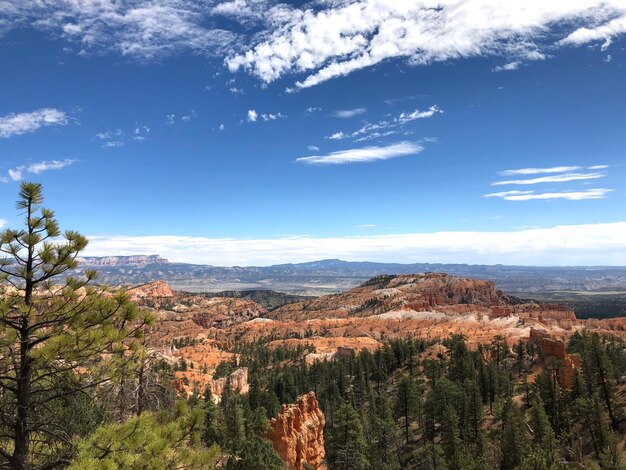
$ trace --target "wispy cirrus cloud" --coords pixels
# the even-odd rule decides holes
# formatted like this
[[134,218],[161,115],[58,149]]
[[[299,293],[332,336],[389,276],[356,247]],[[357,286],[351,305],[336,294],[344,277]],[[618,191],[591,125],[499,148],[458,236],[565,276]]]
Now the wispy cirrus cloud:
[[[115,148],[122,147],[128,142],[133,141],[142,142],[146,140],[151,131],[150,127],[143,125],[135,125],[135,127],[128,133],[119,128],[116,128],[100,132],[95,135],[95,138],[99,140],[102,148]],[[173,119],[174,115],[170,115],[172,118],[172,124],[175,123]]]
[[501,192],[485,194],[484,197],[489,198],[500,198],[509,201],[549,200],[556,199],[563,199],[573,201],[596,199],[602,199],[606,197],[608,193],[612,192],[612,189],[597,188],[579,191],[570,191],[550,192],[538,193],[534,191],[524,191],[516,190]]
[[373,123],[366,123],[360,128],[355,131],[347,133],[342,131],[336,132],[325,138],[333,140],[341,140],[351,138],[361,141],[391,135],[396,133],[395,129],[406,124],[416,120],[430,118],[444,111],[436,105],[434,105],[425,110],[421,110],[417,109],[411,112],[403,112],[396,116]]
[[0,117],[0,138],[6,138],[35,131],[43,127],[58,125],[64,126],[68,124],[69,119],[65,112],[55,108],[44,108],[31,112],[15,114],[15,113]]
[[626,265],[626,222],[575,225],[560,225],[543,228],[529,228],[507,231],[448,231],[360,236],[330,237],[315,237],[305,236],[253,239],[189,237],[172,235],[152,236],[90,236],[85,256],[133,255],[157,253],[173,261],[229,266],[238,265],[258,265],[311,261],[327,258],[338,258],[350,261],[420,262],[426,259],[434,263],[458,263],[540,265]]
[[[546,167],[542,168],[532,167],[505,170],[498,173],[502,176],[525,176],[529,178],[503,180],[492,182],[490,186],[523,186],[549,184],[561,184],[600,179],[607,175],[599,170],[607,169],[609,165],[577,166],[563,166]],[[602,199],[614,190],[604,188],[586,189],[570,188],[556,192],[551,188],[547,190],[542,191],[526,190],[513,190],[483,194],[487,198],[499,198],[509,201],[547,200],[560,199],[575,201],[594,199]],[[581,172],[576,170],[590,170],[590,172]]]
[[77,162],[77,160],[71,159],[65,159],[63,160],[56,160],[36,162],[28,165],[21,165],[15,168],[8,170],[8,177],[0,178],[0,182],[9,182],[9,180],[16,181],[21,181],[26,174],[34,174],[38,175],[46,171],[55,170],[60,170]]
[[[506,170],[499,172],[500,175],[505,176],[528,175],[540,174],[559,173],[575,171],[580,169],[580,166],[555,166],[557,167],[539,168],[530,168],[512,169]],[[603,165],[601,166],[589,167],[589,169],[601,169],[607,167]]]
[[532,185],[546,183],[560,183],[573,181],[597,179],[605,177],[606,175],[602,173],[562,173],[564,174],[559,174],[526,179],[508,180],[498,181],[491,183],[492,186],[507,185]]
[[3,0],[0,19],[4,18],[7,22],[5,29],[29,26],[63,38],[78,46],[81,53],[103,53],[112,52],[142,60],[158,58],[180,52],[209,55],[223,55],[240,41],[240,35],[234,32],[209,26],[208,21],[213,15],[212,9],[216,6],[217,1],[191,0],[161,0],[157,2],[150,0],[43,0],[37,1]]
[[345,150],[337,151],[324,155],[301,157],[295,160],[298,162],[313,165],[336,165],[377,161],[386,160],[403,156],[418,154],[424,149],[421,145],[410,142],[400,142],[386,146],[372,146]]

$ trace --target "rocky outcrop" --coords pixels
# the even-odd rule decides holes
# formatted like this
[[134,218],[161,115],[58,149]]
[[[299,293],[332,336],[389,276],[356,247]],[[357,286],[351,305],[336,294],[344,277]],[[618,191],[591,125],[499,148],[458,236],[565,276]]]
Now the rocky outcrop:
[[475,314],[487,315],[491,318],[498,318],[514,316],[569,327],[576,318],[572,310],[556,305],[525,301],[508,296],[496,289],[494,283],[489,281],[462,278],[441,273],[420,274],[392,276],[390,275],[378,276],[358,287],[341,294],[332,295],[284,306],[270,313],[270,317],[279,320],[301,321],[320,318],[355,318],[372,317],[386,314],[414,312],[437,312],[452,316]]
[[224,377],[212,381],[210,385],[212,394],[213,400],[219,403],[224,389],[227,383],[229,382],[232,389],[239,392],[241,394],[246,394],[249,392],[248,373],[248,367],[244,367],[234,371],[228,377]]
[[545,359],[555,358],[561,361],[561,365],[558,371],[558,379],[560,383],[566,387],[571,386],[575,368],[581,368],[582,360],[578,354],[568,354],[566,350],[566,346],[564,341],[558,339],[554,339],[550,337],[544,332],[531,328],[529,340],[533,341],[537,341],[540,347],[542,353]]
[[256,303],[250,300],[230,298],[212,298],[207,300],[203,299],[201,304],[194,311],[192,319],[196,323],[204,328],[224,328],[234,324],[252,320],[266,314],[267,310]]
[[131,299],[135,301],[148,298],[148,299],[174,297],[175,293],[167,283],[163,281],[154,281],[152,282],[134,287],[128,290],[128,293]]
[[325,423],[325,417],[320,409],[314,391],[304,395],[300,396],[295,404],[282,405],[279,415],[271,421],[273,428],[267,437],[272,443],[274,448],[289,468],[295,470],[303,470],[306,463],[316,470],[321,470],[326,468],[323,463],[325,455],[323,430]]

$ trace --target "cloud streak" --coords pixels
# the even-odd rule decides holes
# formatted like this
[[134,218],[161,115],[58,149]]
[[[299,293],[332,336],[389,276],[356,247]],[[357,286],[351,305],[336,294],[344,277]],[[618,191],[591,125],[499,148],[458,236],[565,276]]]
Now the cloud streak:
[[43,127],[58,125],[66,125],[68,122],[68,118],[64,111],[53,108],[43,108],[32,112],[16,114],[10,114],[0,118],[0,138],[6,138],[35,131]]
[[605,174],[599,173],[566,173],[562,174],[527,179],[509,180],[498,181],[491,183],[492,186],[507,185],[530,185],[546,183],[560,183],[573,181],[597,179],[605,176]]
[[[541,168],[530,168],[512,169],[501,171],[499,174],[503,176],[530,175],[540,174],[559,173],[576,171],[582,167],[576,166],[555,166],[557,167]],[[590,169],[599,169],[606,168],[606,166],[597,166],[593,167],[588,168]]]
[[7,182],[10,180],[17,181],[21,181],[24,177],[26,173],[38,175],[46,171],[62,169],[75,163],[77,160],[69,159],[62,160],[55,160],[38,162],[27,165],[21,165],[13,169],[8,169],[8,178],[0,178],[0,181]]
[[92,256],[148,254],[157,253],[174,261],[230,266],[237,265],[265,265],[282,263],[311,261],[327,258],[339,258],[351,261],[412,262],[547,265],[626,265],[626,222],[609,223],[578,225],[565,225],[543,228],[493,232],[487,231],[461,231],[397,234],[373,236],[320,237],[289,237],[265,239],[212,238],[176,236],[91,236],[85,255]]
[[549,200],[556,199],[563,199],[573,201],[600,199],[606,198],[607,194],[613,191],[612,189],[597,188],[579,191],[569,191],[553,192],[537,193],[534,191],[522,191],[516,190],[501,192],[485,194],[484,197],[489,198],[500,198],[509,201]]
[[417,154],[423,151],[423,147],[419,144],[408,142],[401,142],[386,146],[373,146],[344,150],[332,152],[326,155],[301,157],[295,160],[298,162],[313,165],[337,165],[378,161]]

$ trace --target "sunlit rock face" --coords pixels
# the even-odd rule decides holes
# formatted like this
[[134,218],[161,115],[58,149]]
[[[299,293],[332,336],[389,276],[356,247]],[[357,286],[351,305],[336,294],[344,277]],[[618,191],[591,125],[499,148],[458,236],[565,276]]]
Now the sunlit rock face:
[[326,468],[323,463],[325,455],[324,442],[324,433],[325,417],[320,408],[315,393],[311,392],[299,397],[295,404],[282,405],[279,415],[271,421],[273,429],[267,436],[272,442],[274,448],[289,468],[296,470],[303,470],[305,464],[310,464],[315,470],[322,470]]

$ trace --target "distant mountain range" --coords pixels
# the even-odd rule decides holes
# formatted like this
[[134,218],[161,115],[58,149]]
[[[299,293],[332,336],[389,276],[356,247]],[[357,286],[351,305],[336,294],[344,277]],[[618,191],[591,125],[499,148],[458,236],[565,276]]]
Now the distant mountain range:
[[342,291],[356,286],[379,274],[405,274],[429,272],[443,272],[459,276],[493,280],[499,289],[512,294],[523,295],[564,292],[626,292],[626,267],[539,267],[496,265],[436,264],[425,263],[403,264],[396,263],[350,262],[335,259],[293,264],[284,264],[262,267],[223,267],[182,263],[173,263],[157,255],[144,256],[84,257],[81,261],[79,272],[87,268],[97,268],[100,282],[116,285],[134,285],[156,280],[166,280],[174,289],[192,292],[214,292],[228,290],[272,289],[276,291],[302,295],[318,295]]

